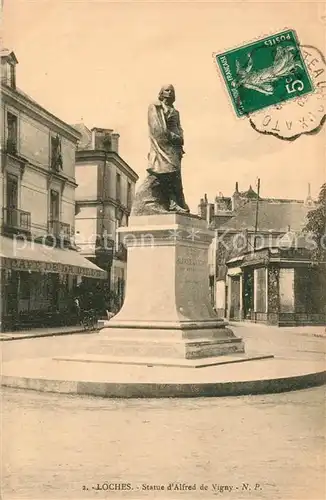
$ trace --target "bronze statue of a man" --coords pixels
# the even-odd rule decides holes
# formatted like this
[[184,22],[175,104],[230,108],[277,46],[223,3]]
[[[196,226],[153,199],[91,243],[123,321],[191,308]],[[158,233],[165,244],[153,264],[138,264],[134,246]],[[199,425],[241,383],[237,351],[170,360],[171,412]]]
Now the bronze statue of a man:
[[167,85],[162,87],[158,97],[158,101],[150,105],[148,111],[148,120],[150,144],[150,151],[148,155],[148,175],[136,194],[132,209],[132,215],[147,215],[171,212],[188,213],[189,209],[185,201],[182,184],[181,171],[181,161],[184,154],[183,146],[184,144],[183,131],[181,126],[179,112],[174,108],[175,92],[173,85]]

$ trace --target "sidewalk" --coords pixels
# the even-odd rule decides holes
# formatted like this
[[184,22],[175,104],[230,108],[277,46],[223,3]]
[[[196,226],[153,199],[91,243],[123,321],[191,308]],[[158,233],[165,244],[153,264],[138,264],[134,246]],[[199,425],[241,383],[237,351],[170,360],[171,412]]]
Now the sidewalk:
[[90,333],[89,331],[85,331],[85,329],[79,325],[62,327],[46,328],[40,328],[28,330],[10,332],[6,332],[0,333],[0,342],[3,341],[19,340],[31,338],[49,337],[54,336],[67,335],[81,333]]
[[252,354],[256,353],[271,354],[280,359],[294,359],[302,361],[319,361],[325,363],[326,349],[326,341],[325,326],[282,327],[272,326],[263,324],[243,322],[231,322],[230,327],[236,336],[244,339],[246,352]]
[[[235,322],[231,321],[229,323],[231,327],[239,328],[238,334],[241,334],[241,329],[245,329],[247,335],[251,336],[249,332],[253,331],[253,336],[257,337],[257,329],[260,329],[263,334],[267,334],[271,337],[281,335],[302,335],[304,336],[326,338],[326,326],[306,326],[284,327],[280,327],[258,323],[244,322]],[[0,341],[20,340],[22,339],[46,337],[84,333],[90,333],[89,331],[85,331],[84,328],[79,325],[74,326],[47,328],[40,328],[28,330],[0,333]],[[108,322],[104,320],[99,320],[99,328],[106,326]]]
[[299,326],[292,326],[280,327],[272,325],[267,325],[263,323],[255,323],[248,321],[229,321],[230,326],[235,327],[250,329],[256,329],[258,328],[269,333],[270,335],[283,333],[288,334],[309,336],[320,337],[326,337],[326,326],[319,325]]

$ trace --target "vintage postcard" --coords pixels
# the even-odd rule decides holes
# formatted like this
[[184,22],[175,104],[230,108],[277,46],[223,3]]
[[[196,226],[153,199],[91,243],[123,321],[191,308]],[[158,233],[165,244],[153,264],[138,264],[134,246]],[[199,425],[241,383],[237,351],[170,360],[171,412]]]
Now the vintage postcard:
[[0,281],[1,417],[1,500],[185,499],[266,500],[320,500],[325,499],[326,267],[326,4],[296,0],[198,1],[29,0],[4,0],[1,57]]

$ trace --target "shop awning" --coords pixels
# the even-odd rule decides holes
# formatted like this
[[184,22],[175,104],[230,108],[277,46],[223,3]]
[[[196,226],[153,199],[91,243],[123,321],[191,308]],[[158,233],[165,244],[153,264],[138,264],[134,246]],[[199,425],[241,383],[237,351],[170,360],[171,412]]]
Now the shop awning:
[[0,236],[0,267],[6,269],[37,272],[59,273],[103,279],[107,279],[107,272],[103,270],[82,256],[77,251],[66,249],[56,248],[24,239],[9,238],[4,236]]

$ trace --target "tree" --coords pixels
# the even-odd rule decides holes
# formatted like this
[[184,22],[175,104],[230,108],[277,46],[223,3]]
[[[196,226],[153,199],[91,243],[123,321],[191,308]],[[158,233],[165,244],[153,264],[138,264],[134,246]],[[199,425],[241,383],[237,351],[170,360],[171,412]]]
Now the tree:
[[304,231],[309,233],[314,241],[315,247],[312,253],[312,257],[314,269],[315,277],[313,281],[314,285],[310,287],[309,293],[314,295],[319,304],[318,308],[320,312],[326,314],[326,268],[325,264],[326,260],[326,182],[321,187],[317,202],[316,208],[307,213],[307,218],[308,220]]
[[326,260],[326,183],[324,183],[321,188],[318,199],[316,208],[307,213],[307,217],[308,221],[305,228],[305,231],[310,233],[315,243],[315,248],[313,252],[313,256],[314,260],[321,262]]

